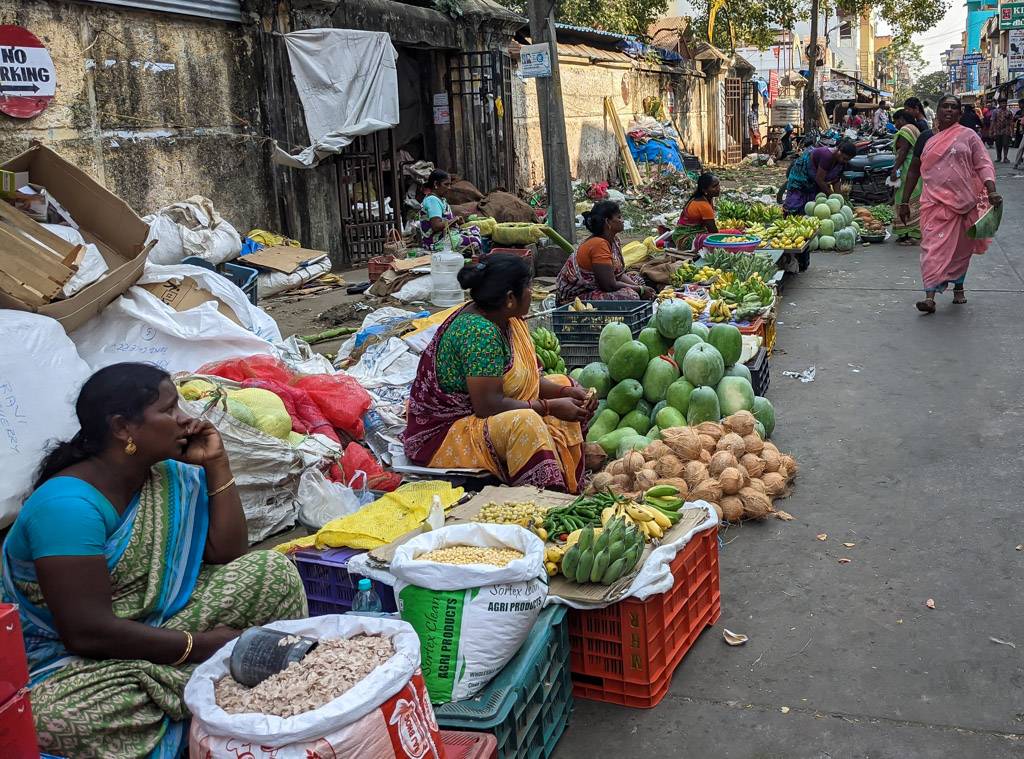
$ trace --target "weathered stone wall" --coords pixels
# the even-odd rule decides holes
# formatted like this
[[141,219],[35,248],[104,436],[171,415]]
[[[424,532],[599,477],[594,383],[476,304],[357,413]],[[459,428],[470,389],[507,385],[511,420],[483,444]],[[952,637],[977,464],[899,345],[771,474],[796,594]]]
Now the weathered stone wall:
[[23,25],[43,41],[54,61],[58,77],[56,97],[47,110],[34,119],[22,120],[0,115],[0,157],[7,158],[26,148],[32,140],[40,140],[85,169],[142,214],[194,194],[210,197],[221,214],[243,233],[253,226],[274,228],[276,208],[269,189],[268,147],[262,142],[250,39],[242,26],[169,14],[147,13],[100,5],[28,0],[0,0],[1,23]]

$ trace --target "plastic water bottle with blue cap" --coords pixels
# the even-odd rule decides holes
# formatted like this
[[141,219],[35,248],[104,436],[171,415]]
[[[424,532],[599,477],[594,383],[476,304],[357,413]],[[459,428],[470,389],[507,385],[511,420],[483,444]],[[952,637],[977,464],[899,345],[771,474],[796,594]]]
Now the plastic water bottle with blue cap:
[[357,588],[358,590],[353,600],[352,608],[352,612],[356,613],[371,614],[378,614],[382,613],[382,603],[379,596],[373,588],[372,581],[368,578],[361,578],[358,582]]

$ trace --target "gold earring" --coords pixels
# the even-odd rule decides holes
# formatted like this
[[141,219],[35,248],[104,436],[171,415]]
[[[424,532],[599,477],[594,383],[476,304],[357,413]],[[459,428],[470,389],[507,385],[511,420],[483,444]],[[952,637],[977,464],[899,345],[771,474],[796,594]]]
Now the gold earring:
[[124,448],[125,453],[130,456],[134,455],[137,451],[137,447],[132,438],[129,436],[127,443]]

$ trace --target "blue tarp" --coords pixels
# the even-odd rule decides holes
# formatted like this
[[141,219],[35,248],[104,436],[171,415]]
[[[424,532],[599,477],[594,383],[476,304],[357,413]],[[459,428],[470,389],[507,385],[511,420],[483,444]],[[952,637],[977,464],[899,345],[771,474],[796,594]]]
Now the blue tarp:
[[628,135],[626,137],[627,145],[635,161],[640,162],[667,164],[679,171],[683,171],[683,166],[678,147],[675,143],[662,140],[651,139],[644,143],[639,145]]

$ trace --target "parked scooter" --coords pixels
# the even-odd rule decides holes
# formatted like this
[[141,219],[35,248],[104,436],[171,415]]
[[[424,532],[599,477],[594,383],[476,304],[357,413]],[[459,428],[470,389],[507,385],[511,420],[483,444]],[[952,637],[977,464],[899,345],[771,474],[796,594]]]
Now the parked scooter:
[[850,185],[850,202],[868,205],[891,203],[894,196],[894,188],[886,182],[895,163],[895,155],[891,150],[890,140],[890,150],[859,154],[849,161],[842,175],[843,179]]

